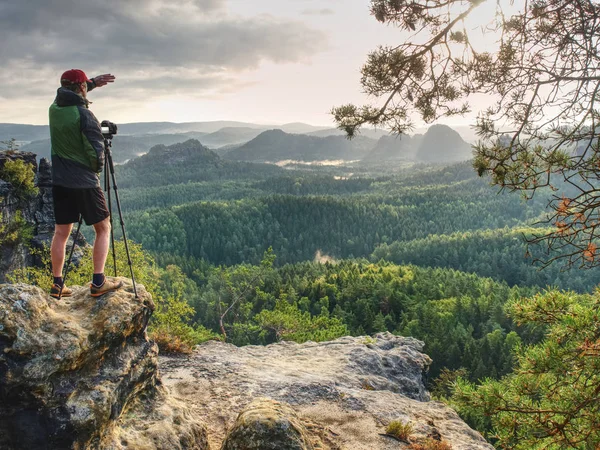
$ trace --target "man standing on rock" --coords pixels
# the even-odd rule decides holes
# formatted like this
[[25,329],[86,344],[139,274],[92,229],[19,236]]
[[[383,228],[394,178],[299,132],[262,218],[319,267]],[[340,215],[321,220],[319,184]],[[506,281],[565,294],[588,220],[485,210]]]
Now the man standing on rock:
[[50,127],[55,231],[51,246],[51,260],[54,279],[50,295],[56,298],[72,296],[72,291],[65,286],[62,276],[65,257],[66,244],[74,223],[82,217],[87,225],[93,225],[96,235],[93,248],[93,259],[94,273],[90,287],[91,295],[96,297],[120,288],[123,283],[107,280],[104,275],[104,268],[109,249],[110,227],[109,213],[104,194],[100,186],[99,175],[104,165],[104,141],[98,120],[88,108],[87,92],[95,88],[114,82],[115,77],[110,74],[100,75],[90,80],[82,70],[72,69],[63,73],[56,98],[49,110],[49,123]]

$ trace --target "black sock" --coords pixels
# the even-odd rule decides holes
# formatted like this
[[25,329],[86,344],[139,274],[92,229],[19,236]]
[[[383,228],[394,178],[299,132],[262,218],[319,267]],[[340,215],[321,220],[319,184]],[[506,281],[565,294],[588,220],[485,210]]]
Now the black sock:
[[60,277],[54,277],[54,279],[53,283],[58,286],[63,287],[64,283],[62,276]]
[[102,286],[105,280],[105,278],[104,273],[97,273],[99,274],[94,273],[93,276],[93,280],[92,282],[94,285],[99,287]]

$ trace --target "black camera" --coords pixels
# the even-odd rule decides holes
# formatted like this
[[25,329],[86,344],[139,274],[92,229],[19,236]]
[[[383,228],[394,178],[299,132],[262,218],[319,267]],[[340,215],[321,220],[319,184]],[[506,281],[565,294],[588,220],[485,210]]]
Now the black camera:
[[114,136],[113,135],[117,134],[117,125],[107,120],[105,120],[101,122],[101,132],[104,138],[106,139],[110,139]]

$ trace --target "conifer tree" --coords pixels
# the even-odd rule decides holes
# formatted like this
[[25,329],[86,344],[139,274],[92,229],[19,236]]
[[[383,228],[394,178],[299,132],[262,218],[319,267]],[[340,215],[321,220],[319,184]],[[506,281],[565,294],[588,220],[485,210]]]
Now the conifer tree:
[[[481,139],[475,147],[474,166],[480,175],[489,174],[493,183],[502,188],[521,192],[529,198],[545,186],[555,190],[549,220],[554,229],[535,237],[533,241],[546,245],[550,253],[541,260],[547,264],[558,258],[570,265],[588,267],[600,264],[597,235],[600,230],[600,157],[598,96],[600,91],[600,3],[596,0],[535,0],[523,2],[482,0],[371,0],[371,11],[377,20],[410,33],[410,37],[396,46],[381,46],[370,54],[362,70],[361,84],[365,92],[377,100],[375,104],[360,107],[352,104],[335,107],[332,112],[339,126],[352,137],[363,124],[388,127],[399,134],[412,129],[415,111],[427,124],[441,117],[463,115],[471,110],[469,100],[475,94],[487,95],[491,103],[486,109],[478,111],[476,129]],[[496,14],[491,23],[480,23],[484,36],[466,25],[465,21],[479,8],[495,4]],[[484,49],[473,44],[478,40],[493,41]]]

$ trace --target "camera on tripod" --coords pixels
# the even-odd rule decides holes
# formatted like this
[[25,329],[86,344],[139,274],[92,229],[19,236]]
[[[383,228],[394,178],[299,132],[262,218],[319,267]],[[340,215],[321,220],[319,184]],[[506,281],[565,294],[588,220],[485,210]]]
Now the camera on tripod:
[[[104,144],[104,189],[107,193],[107,203],[109,211],[111,236],[111,243],[113,258],[114,276],[117,277],[117,264],[116,257],[114,233],[112,217],[111,180],[118,211],[127,260],[130,270],[134,294],[136,299],[138,298],[132,260],[130,255],[121,206],[119,198],[111,149],[113,135],[117,134],[117,125],[107,120],[101,121],[101,132],[105,140]],[[66,280],[73,254],[77,238],[74,238],[63,280]],[[80,214],[78,224],[75,236],[79,236],[79,232],[83,218]],[[62,296],[62,286],[58,298]]]
[[107,139],[112,139],[113,135],[117,134],[117,125],[107,120],[105,120],[101,122],[101,132],[104,138]]

